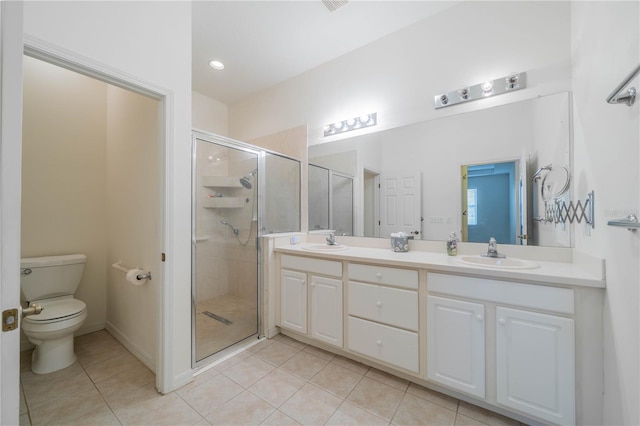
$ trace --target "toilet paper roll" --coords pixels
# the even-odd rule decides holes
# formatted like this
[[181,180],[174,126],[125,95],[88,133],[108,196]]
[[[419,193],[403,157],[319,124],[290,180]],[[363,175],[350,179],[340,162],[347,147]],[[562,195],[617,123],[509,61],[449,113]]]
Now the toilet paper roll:
[[148,279],[139,280],[137,279],[137,275],[142,274],[144,274],[144,271],[140,269],[132,269],[127,272],[126,276],[126,280],[132,284],[135,285],[141,285],[146,283]]

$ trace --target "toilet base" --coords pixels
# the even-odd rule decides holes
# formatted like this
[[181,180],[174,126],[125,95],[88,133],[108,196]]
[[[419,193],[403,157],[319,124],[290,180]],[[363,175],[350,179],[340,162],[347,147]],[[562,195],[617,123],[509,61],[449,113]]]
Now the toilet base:
[[74,334],[69,334],[56,340],[41,340],[37,343],[32,341],[36,346],[32,354],[31,371],[37,374],[48,374],[65,368],[73,364],[77,359],[74,350]]

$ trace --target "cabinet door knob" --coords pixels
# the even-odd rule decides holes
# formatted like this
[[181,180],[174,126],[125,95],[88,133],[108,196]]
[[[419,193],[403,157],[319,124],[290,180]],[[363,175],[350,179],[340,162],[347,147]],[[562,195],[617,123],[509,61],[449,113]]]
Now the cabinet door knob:
[[476,318],[478,321],[482,321],[483,320],[483,316],[481,314],[477,314],[476,317]]
[[378,278],[382,278],[382,274],[383,273],[379,272],[377,274],[376,272],[376,277]]
[[379,308],[380,307],[382,306],[382,302],[381,301],[377,301],[376,304]]
[[498,322],[499,322],[500,325],[505,325],[506,323],[506,319],[502,318],[500,318]]
[[311,287],[315,287],[315,283],[313,281],[311,284]]
[[382,346],[382,342],[381,340],[377,340],[376,343],[378,346]]

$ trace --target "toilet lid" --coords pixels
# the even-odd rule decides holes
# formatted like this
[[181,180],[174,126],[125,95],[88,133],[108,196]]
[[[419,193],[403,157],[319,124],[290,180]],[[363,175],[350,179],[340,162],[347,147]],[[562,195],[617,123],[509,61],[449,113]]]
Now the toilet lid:
[[62,299],[64,300],[59,300],[47,302],[38,302],[44,308],[40,314],[36,315],[32,315],[25,318],[25,321],[34,322],[41,322],[55,320],[59,320],[68,317],[74,316],[80,313],[86,309],[86,304],[80,300],[74,299]]

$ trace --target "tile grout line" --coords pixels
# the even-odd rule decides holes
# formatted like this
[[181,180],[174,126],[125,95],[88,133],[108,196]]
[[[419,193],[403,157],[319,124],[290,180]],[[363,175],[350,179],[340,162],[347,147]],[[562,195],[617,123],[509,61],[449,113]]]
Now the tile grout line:
[[[94,387],[104,402],[120,425],[124,425],[123,420],[118,416],[109,403],[104,395],[97,386],[96,384],[87,372],[85,367],[79,359],[75,362],[78,362],[84,373],[91,382]],[[98,363],[93,364],[96,365],[100,363]]]

